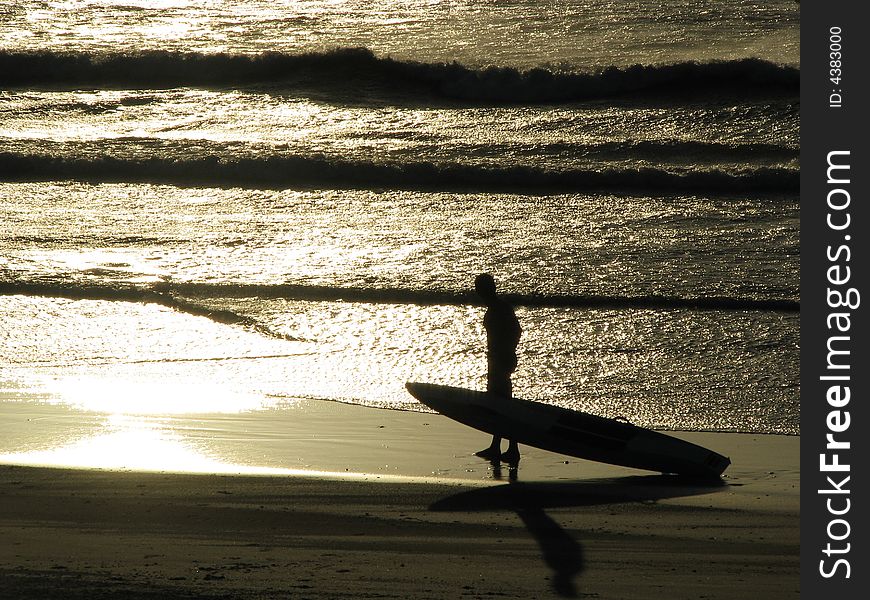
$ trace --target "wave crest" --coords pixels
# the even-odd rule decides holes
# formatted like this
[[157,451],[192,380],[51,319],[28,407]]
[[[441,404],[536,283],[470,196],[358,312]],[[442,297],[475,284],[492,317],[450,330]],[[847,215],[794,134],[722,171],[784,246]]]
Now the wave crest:
[[[210,299],[237,298],[282,299],[308,301],[335,301],[380,304],[414,304],[423,306],[446,305],[480,305],[479,298],[471,292],[393,288],[340,287],[291,284],[253,284],[161,283],[145,287],[115,287],[106,285],[30,283],[26,282],[0,282],[0,295],[24,295],[81,299],[157,303],[180,311],[207,317],[219,322],[251,326],[257,323],[251,319],[229,311],[208,309],[197,302]],[[654,295],[632,296],[574,295],[570,294],[504,294],[504,298],[516,306],[531,307],[563,307],[609,309],[679,309],[702,310],[766,310],[796,312],[800,310],[800,302],[792,299],[711,296],[685,297]]]
[[150,182],[180,185],[239,186],[266,189],[283,189],[298,186],[322,187],[328,189],[389,189],[547,193],[593,190],[634,191],[653,193],[682,191],[719,194],[740,193],[793,193],[799,191],[799,171],[795,169],[772,167],[730,172],[715,169],[679,172],[653,168],[586,170],[577,169],[556,171],[529,166],[494,167],[454,163],[415,162],[411,163],[381,163],[345,160],[321,156],[302,156],[232,159],[219,156],[175,160],[162,158],[133,159],[129,160],[111,157],[93,158],[68,158],[0,152],[0,181],[38,181],[71,180],[107,182]]
[[800,69],[754,58],[701,63],[689,62],[667,65],[636,65],[628,67],[609,67],[598,72],[583,73],[537,68],[525,71],[510,67],[469,68],[458,63],[428,63],[379,57],[366,48],[341,48],[330,51],[300,54],[266,53],[257,55],[188,53],[149,51],[132,54],[103,54],[0,51],[0,86],[80,86],[140,88],[195,87],[225,87],[259,85],[276,86],[280,89],[356,92],[362,84],[367,90],[394,95],[422,95],[473,103],[518,104],[558,103],[632,95],[677,97],[716,94],[740,95],[773,93],[798,96]]

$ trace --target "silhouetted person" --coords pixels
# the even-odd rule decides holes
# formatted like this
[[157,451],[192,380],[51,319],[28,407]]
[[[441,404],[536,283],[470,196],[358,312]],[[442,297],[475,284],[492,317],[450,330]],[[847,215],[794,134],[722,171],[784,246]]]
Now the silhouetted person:
[[[491,275],[484,273],[475,278],[475,290],[487,307],[483,322],[487,335],[487,392],[507,399],[512,397],[512,387],[511,376],[517,366],[517,357],[516,350],[522,331],[512,306],[497,296],[495,281]],[[516,441],[510,440],[508,451],[502,456],[500,448],[501,442],[500,436],[494,436],[490,447],[475,454],[493,461],[501,459],[515,465],[521,457]]]

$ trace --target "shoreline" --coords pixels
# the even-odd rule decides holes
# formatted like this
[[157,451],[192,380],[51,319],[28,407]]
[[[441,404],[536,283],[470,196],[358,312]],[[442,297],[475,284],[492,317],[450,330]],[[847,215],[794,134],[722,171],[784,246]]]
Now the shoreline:
[[[470,454],[487,436],[440,416],[338,405],[310,414],[289,439],[291,446],[320,452],[322,462],[345,467],[288,475],[195,474],[0,466],[0,596],[22,598],[409,598],[662,598],[794,597],[798,594],[799,530],[799,437],[709,433],[677,434],[731,456],[732,462],[720,486],[700,485],[671,477],[572,459],[525,447],[515,482],[507,471],[497,480],[495,472]],[[335,434],[356,430],[343,449],[327,456],[323,449],[336,446]],[[331,423],[315,437],[301,432],[317,424]]]
[[[243,411],[237,414],[117,415],[74,410],[88,426],[71,428],[69,409],[61,405],[25,405],[5,404],[9,410],[1,425],[20,436],[19,443],[34,443],[20,432],[36,426],[45,427],[34,432],[38,443],[29,451],[18,452],[0,449],[0,465],[70,468],[92,468],[122,471],[294,476],[308,474],[361,475],[488,481],[494,479],[493,465],[473,455],[488,444],[490,436],[436,413],[398,410],[325,400],[297,399],[284,406],[262,411]],[[650,474],[646,471],[599,463],[553,453],[520,444],[523,458],[519,470],[527,481]],[[797,457],[800,435],[660,430],[664,434],[683,439],[730,457],[733,464],[723,473],[726,480],[733,473],[764,468],[742,452],[747,440],[776,439]],[[49,447],[39,438],[63,440]],[[122,452],[120,447],[136,445],[134,452]],[[56,414],[63,414],[55,423],[46,427],[41,423],[51,423]]]

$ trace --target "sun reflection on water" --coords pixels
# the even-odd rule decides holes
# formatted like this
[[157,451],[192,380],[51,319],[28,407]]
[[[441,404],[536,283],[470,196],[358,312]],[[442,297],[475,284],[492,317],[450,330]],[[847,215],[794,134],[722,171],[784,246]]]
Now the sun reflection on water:
[[0,463],[65,467],[137,470],[142,471],[169,471],[178,472],[274,474],[287,472],[282,469],[233,464],[210,457],[184,441],[179,434],[165,427],[159,420],[122,414],[114,414],[107,417],[99,433],[46,450],[26,451],[0,455]]
[[126,416],[143,415],[172,415],[218,413],[236,413],[264,408],[265,397],[258,394],[241,392],[229,386],[225,382],[191,378],[186,381],[180,381],[169,378],[164,381],[131,381],[121,378],[109,377],[104,379],[97,376],[73,376],[60,378],[42,388],[56,395],[62,402],[88,411],[112,414],[121,409]]

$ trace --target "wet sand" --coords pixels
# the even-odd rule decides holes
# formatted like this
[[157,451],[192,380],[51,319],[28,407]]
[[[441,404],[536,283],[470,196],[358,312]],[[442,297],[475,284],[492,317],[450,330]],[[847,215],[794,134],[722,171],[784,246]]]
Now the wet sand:
[[[301,449],[314,445],[320,458],[307,466],[320,472],[265,476],[163,473],[0,466],[0,592],[1,598],[536,598],[793,598],[798,596],[799,518],[798,437],[698,433],[681,435],[732,457],[722,485],[710,486],[562,457],[527,448],[514,481],[506,468],[499,473],[469,454],[480,445],[482,435],[435,415],[418,415],[337,405],[310,412],[311,424],[319,420],[320,431],[292,436]],[[339,430],[359,432],[353,439],[337,442]]]

